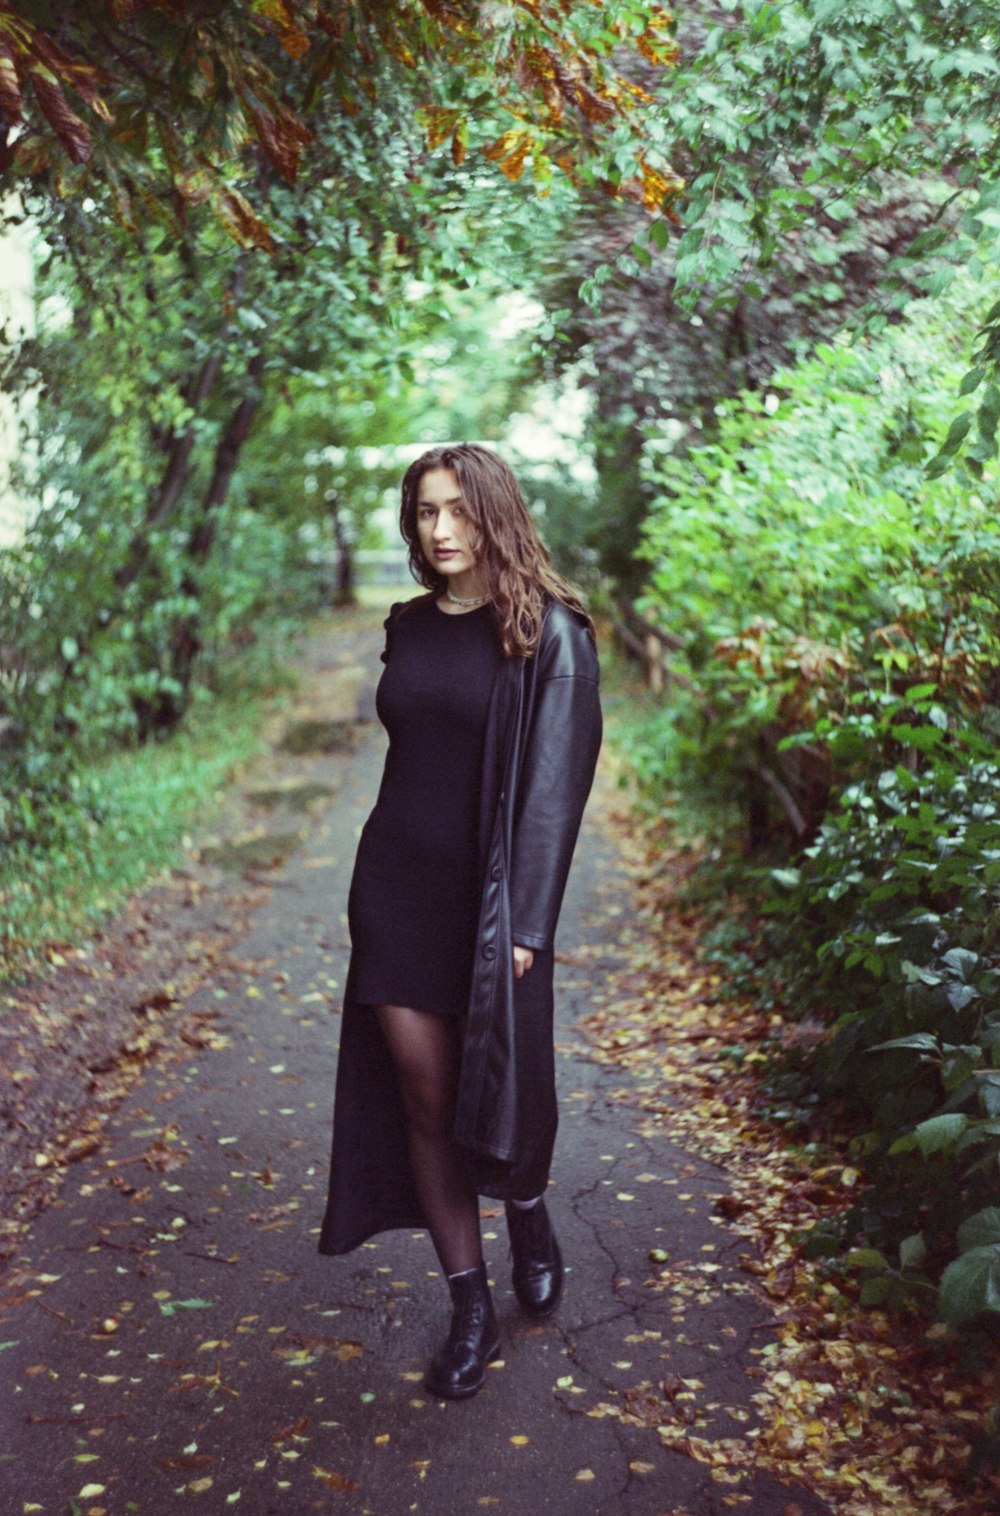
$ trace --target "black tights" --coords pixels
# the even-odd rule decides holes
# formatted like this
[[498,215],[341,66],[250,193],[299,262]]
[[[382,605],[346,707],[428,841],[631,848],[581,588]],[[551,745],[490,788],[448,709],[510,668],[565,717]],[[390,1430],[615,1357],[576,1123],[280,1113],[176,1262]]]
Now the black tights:
[[446,1275],[476,1268],[481,1260],[478,1195],[468,1180],[461,1151],[452,1137],[461,1051],[461,1024],[456,1018],[386,1004],[376,1011],[398,1074],[407,1121],[409,1151],[416,1184],[434,1246]]

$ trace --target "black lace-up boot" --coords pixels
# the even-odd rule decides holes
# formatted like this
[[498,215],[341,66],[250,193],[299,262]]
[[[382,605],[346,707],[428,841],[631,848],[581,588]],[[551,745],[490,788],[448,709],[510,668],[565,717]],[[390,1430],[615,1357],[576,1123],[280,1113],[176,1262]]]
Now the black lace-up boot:
[[519,1304],[527,1314],[538,1317],[549,1315],[556,1309],[561,1295],[563,1280],[563,1268],[560,1250],[543,1199],[539,1199],[534,1205],[526,1209],[507,1203],[505,1207],[512,1257],[512,1280]]
[[486,1365],[500,1355],[499,1335],[484,1262],[475,1269],[447,1277],[453,1303],[453,1314],[448,1338],[432,1361],[425,1376],[424,1385],[430,1393],[445,1399],[466,1398],[476,1393],[483,1384]]

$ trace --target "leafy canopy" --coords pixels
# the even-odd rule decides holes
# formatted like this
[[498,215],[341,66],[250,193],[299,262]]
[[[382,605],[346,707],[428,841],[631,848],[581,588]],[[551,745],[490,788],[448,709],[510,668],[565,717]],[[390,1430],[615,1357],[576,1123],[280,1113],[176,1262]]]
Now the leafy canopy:
[[105,185],[125,226],[166,215],[183,224],[187,208],[209,200],[236,239],[271,250],[269,229],[252,210],[232,170],[249,156],[291,183],[316,137],[312,117],[317,108],[363,118],[392,90],[417,91],[420,116],[431,148],[447,142],[457,165],[473,146],[513,181],[529,166],[543,188],[556,167],[575,176],[615,133],[616,166],[609,182],[653,205],[671,183],[666,163],[642,147],[643,112],[650,96],[621,72],[623,54],[660,68],[674,59],[669,12],[646,1],[522,0],[517,4],[474,4],[467,0],[397,0],[390,4],[353,4],[343,0],[205,0],[182,5],[172,0],[119,0],[112,8],[85,0],[68,15],[0,2],[0,107],[13,127],[5,133],[2,171],[58,197]]
[[[934,254],[936,266],[920,274],[926,294],[942,295],[960,265],[985,284],[1000,230],[1000,185],[996,165],[996,125],[1000,111],[1000,63],[997,7],[991,0],[744,0],[722,0],[724,18],[712,23],[672,77],[663,127],[676,168],[686,178],[675,272],[693,302],[707,285],[727,299],[740,289],[754,290],[755,273],[785,258],[788,239],[820,216],[847,219],[857,200],[877,194],[879,176],[888,171],[935,179],[939,187],[937,215],[889,270],[872,324],[877,330],[907,298],[907,264]],[[996,452],[1000,309],[987,295],[979,309],[979,338],[963,387],[968,394],[981,389],[979,409],[958,418],[933,466],[942,471],[964,445],[966,464],[975,475]]]

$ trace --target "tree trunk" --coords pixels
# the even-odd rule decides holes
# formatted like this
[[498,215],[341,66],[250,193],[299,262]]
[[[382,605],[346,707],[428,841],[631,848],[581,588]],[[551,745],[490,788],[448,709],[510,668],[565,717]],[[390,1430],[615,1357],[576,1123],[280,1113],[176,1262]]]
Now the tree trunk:
[[243,447],[249,435],[262,398],[261,384],[265,365],[265,350],[261,347],[256,350],[247,366],[246,391],[225,427],[217,444],[212,477],[202,504],[200,518],[189,536],[188,555],[196,563],[205,562],[214,542],[217,512],[225,500]]
[[[245,391],[222,432],[216,446],[212,476],[201,506],[200,516],[189,535],[187,552],[191,567],[182,580],[182,591],[197,602],[198,594],[197,576],[193,569],[208,559],[215,541],[218,512],[225,501],[243,447],[249,435],[262,398],[261,383],[265,366],[265,353],[262,347],[255,351],[247,367]],[[154,708],[145,712],[145,719],[159,730],[176,726],[186,708],[195,665],[202,646],[199,614],[196,610],[178,622],[172,636],[171,673],[180,688],[176,693],[159,697]]]
[[353,606],[356,602],[354,546],[350,533],[345,529],[338,495],[333,491],[328,498],[337,552],[337,558],[333,596],[333,604],[338,607]]
[[[223,429],[216,445],[212,477],[202,502],[199,519],[191,530],[187,549],[190,566],[181,583],[182,592],[197,601],[198,587],[194,567],[207,561],[214,543],[218,510],[225,501],[241,451],[248,437],[261,400],[261,381],[265,365],[264,348],[257,348],[247,366],[245,392]],[[180,689],[172,693],[161,692],[154,701],[139,700],[135,704],[141,737],[171,729],[180,721],[186,708],[194,667],[202,646],[198,615],[196,611],[178,621],[171,638],[171,674]]]
[[[169,516],[179,502],[193,469],[191,460],[195,441],[195,429],[192,423],[183,432],[170,434],[164,446],[168,459],[167,465],[158,487],[150,496],[142,528],[133,534],[126,559],[115,575],[116,586],[122,590],[127,589],[140,575],[149,555],[149,531]],[[197,416],[215,384],[222,362],[222,353],[218,350],[206,360],[198,374],[183,388],[182,395]]]
[[192,458],[196,437],[196,422],[213,391],[223,364],[225,337],[242,297],[246,281],[246,257],[241,256],[236,265],[227,303],[231,313],[213,352],[207,357],[197,373],[191,375],[181,391],[182,397],[193,413],[192,420],[181,432],[172,431],[160,445],[167,456],[166,467],[157,488],[150,493],[142,527],[133,534],[126,560],[114,577],[118,588],[124,590],[138,578],[149,556],[148,532],[166,519],[178,505],[193,470]]

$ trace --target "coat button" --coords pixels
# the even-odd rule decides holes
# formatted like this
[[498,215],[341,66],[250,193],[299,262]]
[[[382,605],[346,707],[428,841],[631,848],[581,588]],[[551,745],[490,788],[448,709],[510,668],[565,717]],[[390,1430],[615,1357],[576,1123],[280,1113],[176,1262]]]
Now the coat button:
[[482,950],[482,955],[484,959],[491,960],[495,959],[497,952],[495,944],[491,943],[486,943]]
[[501,865],[495,865],[491,871],[491,880],[498,882],[503,879],[503,870]]

